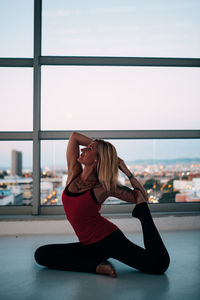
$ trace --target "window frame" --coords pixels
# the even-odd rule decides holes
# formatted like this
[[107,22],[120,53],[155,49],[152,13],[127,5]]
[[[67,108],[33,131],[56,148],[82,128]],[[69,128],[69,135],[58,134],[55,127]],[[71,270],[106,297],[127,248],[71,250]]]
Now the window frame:
[[[40,206],[40,162],[41,158],[40,147],[41,140],[68,140],[72,132],[68,130],[64,131],[41,131],[41,66],[45,65],[68,66],[101,66],[154,67],[200,67],[200,58],[179,58],[125,57],[69,56],[41,56],[42,26],[42,0],[34,0],[34,58],[0,58],[0,67],[27,67],[33,69],[33,131],[0,132],[0,141],[33,141],[33,195],[32,206],[0,206],[0,215],[53,215],[64,214],[63,206],[52,206],[50,207]],[[115,139],[200,139],[200,130],[115,130],[103,131],[99,130],[93,131],[79,131],[92,138]],[[150,208],[152,212],[178,213],[183,212],[191,213],[200,211],[200,202],[198,203],[176,203],[154,204],[149,204]],[[132,209],[132,205],[126,203],[118,205],[106,205],[102,206],[102,213],[107,214],[117,214],[130,213]]]

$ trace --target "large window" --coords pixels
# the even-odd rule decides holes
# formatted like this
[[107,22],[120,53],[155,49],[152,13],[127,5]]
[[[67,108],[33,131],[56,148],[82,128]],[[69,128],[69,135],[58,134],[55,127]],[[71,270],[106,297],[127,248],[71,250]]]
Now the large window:
[[11,205],[32,205],[33,182],[32,175],[32,142],[12,141],[1,141],[0,144],[0,206]]
[[33,57],[33,16],[34,0],[0,0],[0,38],[1,42],[0,53],[0,57]]
[[3,131],[33,131],[33,81],[32,70],[28,68],[0,68],[0,77],[1,87],[0,91],[1,107],[0,130]]
[[43,67],[42,72],[42,130],[49,130],[139,130],[168,129],[198,129],[200,126],[199,111],[200,79],[200,69],[194,68],[173,68],[123,67],[68,67]]
[[[117,148],[118,156],[124,159],[129,168],[137,179],[142,183],[147,191],[149,198],[149,203],[160,204],[166,203],[191,202],[200,202],[200,140],[173,139],[146,140],[142,139],[136,140],[114,140],[108,140]],[[62,205],[61,195],[66,184],[67,176],[66,153],[67,141],[42,141],[41,164],[41,205]],[[119,172],[119,182],[132,188],[130,182],[124,174]],[[125,202],[110,197],[104,204],[121,204]]]
[[123,0],[81,1],[83,0],[74,1],[56,0],[58,1],[43,0],[43,55],[72,55],[107,56],[120,56],[161,57],[199,57],[200,38],[199,33],[200,20],[199,18],[200,4],[198,0],[169,0],[165,1],[151,0],[152,1]]
[[[0,5],[0,36],[1,40],[0,57],[0,101],[1,107],[0,130],[0,214],[63,214],[61,196],[67,179],[66,152],[67,143],[72,131],[79,131],[93,138],[101,138],[111,141],[134,174],[147,190],[151,209],[172,211],[197,210],[200,206],[200,123],[199,119],[200,41],[199,1],[145,1],[77,1],[25,0],[13,1],[1,0]],[[103,209],[113,212],[117,206],[120,212],[125,212],[131,205],[123,203],[117,199],[109,198]],[[120,172],[119,181],[130,187],[129,181]]]

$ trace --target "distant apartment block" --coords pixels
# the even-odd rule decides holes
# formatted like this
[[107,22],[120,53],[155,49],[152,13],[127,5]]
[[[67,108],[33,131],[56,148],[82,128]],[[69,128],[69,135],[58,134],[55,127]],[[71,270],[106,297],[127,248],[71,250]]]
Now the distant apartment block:
[[17,150],[12,150],[12,167],[11,171],[12,175],[15,175],[22,176],[22,152],[16,151]]
[[194,178],[190,181],[184,180],[174,180],[174,191],[178,191],[180,193],[177,193],[175,198],[175,202],[199,202],[200,200],[200,178]]

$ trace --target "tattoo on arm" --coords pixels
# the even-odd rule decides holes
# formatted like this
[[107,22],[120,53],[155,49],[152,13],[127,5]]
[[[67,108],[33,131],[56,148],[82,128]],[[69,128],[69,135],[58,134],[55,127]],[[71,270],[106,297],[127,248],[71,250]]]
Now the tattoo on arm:
[[128,202],[135,203],[136,201],[133,191],[134,190],[132,190],[126,186],[120,186],[114,196],[118,197],[120,199]]
[[121,185],[120,190],[123,195],[130,195],[131,190],[127,187],[126,186],[122,186]]

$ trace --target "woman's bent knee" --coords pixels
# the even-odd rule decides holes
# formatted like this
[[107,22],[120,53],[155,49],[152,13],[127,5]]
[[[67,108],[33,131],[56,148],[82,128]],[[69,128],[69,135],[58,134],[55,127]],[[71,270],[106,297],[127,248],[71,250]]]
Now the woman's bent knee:
[[164,274],[167,270],[169,266],[170,262],[170,258],[168,253],[165,253],[167,254],[159,259],[158,260],[156,266],[156,271],[155,269],[156,273],[154,274]]
[[159,257],[154,256],[149,259],[150,261],[149,265],[147,269],[147,272],[153,274],[164,274],[167,270],[169,266],[170,262],[170,258],[168,253],[166,253],[166,254]]
[[42,246],[40,247],[35,251],[34,256],[36,262],[41,265],[44,265],[45,251],[44,252],[45,248],[44,247],[46,246]]

